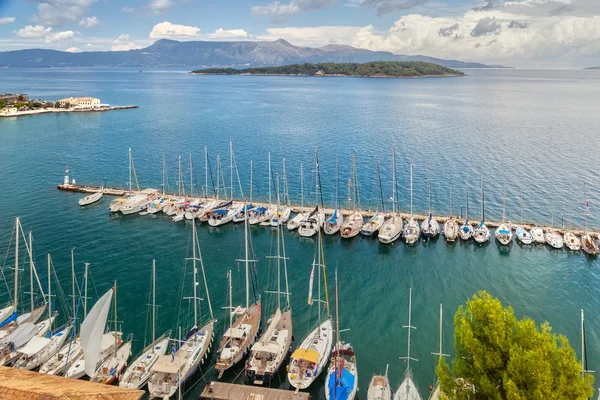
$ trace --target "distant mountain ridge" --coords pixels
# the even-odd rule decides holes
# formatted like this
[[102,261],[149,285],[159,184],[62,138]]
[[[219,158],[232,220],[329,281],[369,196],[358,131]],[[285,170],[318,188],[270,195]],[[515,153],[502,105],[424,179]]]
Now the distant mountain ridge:
[[600,66],[595,66],[597,67],[589,67],[583,69],[590,70],[600,69]]
[[271,42],[259,41],[218,42],[204,41],[180,41],[161,39],[146,48],[126,51],[102,51],[73,53],[46,49],[32,49],[0,52],[0,66],[17,68],[30,67],[199,67],[231,67],[235,68],[248,67],[278,66],[287,64],[332,62],[341,63],[361,63],[373,61],[422,61],[434,63],[450,68],[505,68],[501,66],[490,66],[478,63],[439,59],[425,56],[396,55],[390,52],[367,50],[344,45],[329,45],[317,48],[295,46],[282,39]]

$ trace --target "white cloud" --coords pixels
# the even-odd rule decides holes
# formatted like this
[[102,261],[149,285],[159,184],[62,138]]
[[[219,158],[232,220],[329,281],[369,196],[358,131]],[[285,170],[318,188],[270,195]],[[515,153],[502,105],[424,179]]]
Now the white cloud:
[[3,17],[5,18],[0,18],[0,25],[9,24],[14,22],[15,20],[15,18],[13,17]]
[[154,13],[159,13],[165,11],[175,4],[173,2],[172,0],[150,0],[150,4],[149,5],[151,9]]
[[80,52],[81,50],[80,48],[76,47],[70,47],[66,49],[66,52],[77,53],[75,52]]
[[18,36],[22,38],[33,39],[38,39],[46,37],[47,35],[51,33],[52,30],[51,26],[47,28],[41,25],[30,25],[13,32]]
[[112,51],[126,51],[136,49],[140,49],[141,47],[133,42],[128,34],[121,34],[113,43],[112,48],[111,46]]
[[202,38],[211,39],[232,39],[236,38],[238,39],[249,38],[250,36],[245,30],[241,29],[235,29],[227,30],[220,28],[213,33],[202,35],[201,34]]
[[291,2],[287,4],[282,4],[278,1],[262,6],[254,6],[251,10],[252,14],[262,16],[268,16],[275,21],[307,11],[325,9],[333,5],[338,0],[291,0]]
[[134,8],[130,7],[121,7],[121,11],[126,13],[130,13],[134,12]]
[[172,38],[191,37],[195,37],[199,36],[200,28],[196,27],[183,25],[173,24],[170,22],[166,21],[155,25],[149,35],[150,38]]
[[95,0],[38,0],[37,13],[30,19],[34,22],[46,26],[59,26],[79,20],[91,5],[97,1]]
[[50,34],[46,36],[45,41],[48,43],[53,43],[58,41],[67,40],[73,39],[76,36],[80,36],[81,34],[80,33],[76,31],[68,30],[69,31],[64,31],[53,33]]
[[91,17],[88,17],[84,18],[79,21],[79,26],[86,28],[91,28],[97,26],[100,22],[95,15]]

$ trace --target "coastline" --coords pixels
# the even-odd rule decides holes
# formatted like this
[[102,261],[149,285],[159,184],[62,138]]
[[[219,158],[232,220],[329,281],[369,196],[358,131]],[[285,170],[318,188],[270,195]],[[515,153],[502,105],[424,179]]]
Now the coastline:
[[345,77],[368,78],[380,78],[391,79],[395,78],[404,79],[429,78],[440,78],[459,77],[463,77],[467,75],[455,74],[425,75],[411,76],[401,76],[377,74],[375,75],[356,75],[334,74],[278,74],[248,73],[233,74],[229,73],[208,73],[191,71],[186,74],[191,75],[213,75],[220,76],[218,75],[237,76],[279,76],[302,77]]
[[36,115],[52,113],[79,113],[102,112],[140,108],[136,105],[131,105],[129,106],[118,106],[98,108],[88,109],[73,109],[51,108],[35,110],[19,111],[15,113],[9,114],[0,114],[0,118],[6,118],[24,116]]

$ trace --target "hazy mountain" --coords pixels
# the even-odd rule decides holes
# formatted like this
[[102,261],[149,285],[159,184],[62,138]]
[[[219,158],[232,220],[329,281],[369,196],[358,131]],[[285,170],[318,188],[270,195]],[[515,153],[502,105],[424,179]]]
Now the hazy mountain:
[[200,68],[205,67],[249,67],[272,66],[301,63],[338,62],[399,61],[423,61],[436,63],[449,68],[478,68],[501,67],[453,60],[445,60],[422,56],[414,56],[396,55],[389,52],[374,51],[339,45],[329,45],[319,48],[301,47],[295,46],[282,39],[272,42],[247,41],[229,42],[189,41],[181,42],[172,40],[160,39],[147,48],[125,51],[82,52],[76,53],[42,49],[34,49],[0,52],[0,66],[7,67],[182,67]]
[[597,67],[589,67],[583,69],[589,70],[600,69],[600,66],[595,66]]

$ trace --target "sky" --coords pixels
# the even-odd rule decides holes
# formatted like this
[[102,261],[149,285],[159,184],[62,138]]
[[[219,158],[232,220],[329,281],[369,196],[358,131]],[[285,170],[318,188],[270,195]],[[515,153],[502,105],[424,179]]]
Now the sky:
[[274,40],[282,38],[295,45],[315,47],[331,44],[349,45],[366,49],[389,51],[396,54],[423,55],[441,58],[529,68],[575,68],[600,65],[600,0],[278,0],[0,0],[0,51],[34,48],[49,48],[73,52],[86,51],[128,50],[146,47],[158,39],[227,41],[242,40]]

